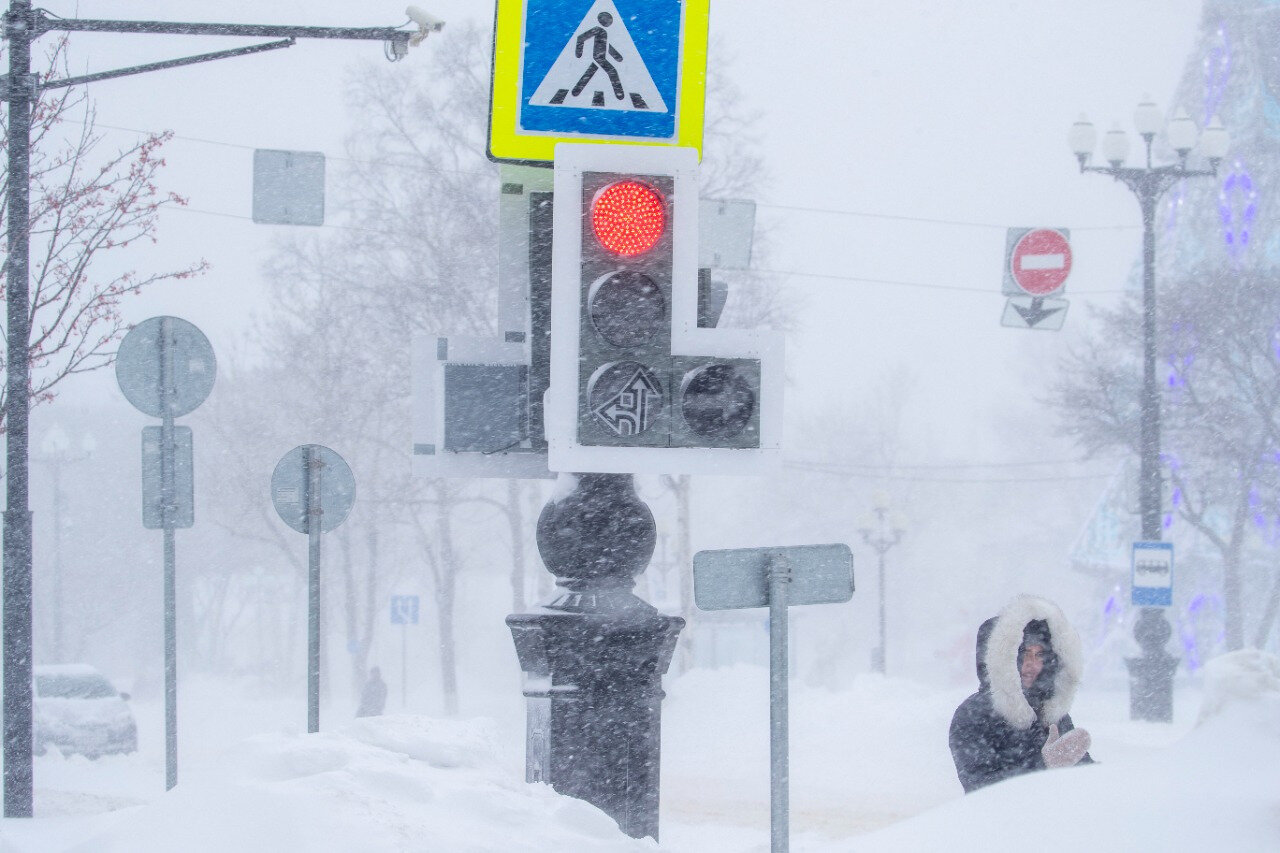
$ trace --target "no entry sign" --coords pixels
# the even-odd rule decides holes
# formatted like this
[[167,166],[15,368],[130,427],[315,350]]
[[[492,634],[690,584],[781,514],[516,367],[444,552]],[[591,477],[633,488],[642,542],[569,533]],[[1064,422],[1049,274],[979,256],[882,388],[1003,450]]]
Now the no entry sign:
[[1037,297],[1043,297],[1053,294],[1062,288],[1071,271],[1072,255],[1066,230],[1045,228],[1031,229],[1010,229],[1007,241],[1007,277],[1005,293],[1016,294],[1022,293]]

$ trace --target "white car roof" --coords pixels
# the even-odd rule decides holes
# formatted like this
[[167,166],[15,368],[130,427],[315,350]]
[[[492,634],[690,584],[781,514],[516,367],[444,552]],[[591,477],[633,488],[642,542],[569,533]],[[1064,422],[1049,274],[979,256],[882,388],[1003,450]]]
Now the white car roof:
[[77,663],[69,664],[37,665],[33,667],[33,674],[38,676],[43,675],[84,676],[102,676],[99,670],[88,664]]

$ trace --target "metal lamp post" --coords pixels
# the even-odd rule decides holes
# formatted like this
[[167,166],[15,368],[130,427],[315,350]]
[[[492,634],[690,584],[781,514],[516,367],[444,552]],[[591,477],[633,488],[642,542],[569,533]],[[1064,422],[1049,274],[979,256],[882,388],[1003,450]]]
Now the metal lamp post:
[[888,519],[889,523],[887,528],[886,524],[889,513],[887,496],[877,494],[873,511],[875,516],[874,527],[870,525],[858,529],[865,542],[878,554],[878,570],[879,644],[872,654],[872,670],[882,674],[886,673],[886,600],[885,577],[885,554],[900,542],[905,531],[900,519]]
[[54,424],[46,433],[41,443],[39,460],[51,466],[53,482],[53,535],[52,592],[51,609],[53,614],[51,654],[53,662],[64,663],[64,577],[62,553],[62,536],[65,508],[65,495],[62,476],[64,465],[89,460],[96,448],[96,442],[90,433],[84,432],[78,452],[71,449],[71,440],[58,424]]
[[[1182,107],[1166,125],[1167,140],[1179,158],[1173,163],[1157,166],[1152,164],[1152,143],[1164,122],[1163,114],[1148,96],[1135,109],[1134,124],[1145,145],[1145,166],[1126,166],[1129,144],[1126,134],[1117,124],[1103,137],[1102,150],[1108,166],[1088,166],[1096,140],[1096,130],[1083,114],[1070,129],[1068,140],[1082,171],[1108,175],[1127,186],[1140,203],[1143,225],[1143,382],[1141,391],[1139,496],[1142,539],[1159,542],[1162,530],[1162,494],[1160,464],[1160,407],[1156,375],[1155,207],[1165,192],[1187,177],[1215,176],[1228,147],[1228,133],[1216,116],[1201,133]],[[1144,608],[1133,632],[1144,653],[1141,657],[1127,659],[1131,681],[1131,718],[1166,722],[1172,720],[1172,678],[1177,660],[1163,649],[1172,629],[1159,608]],[[1208,163],[1208,169],[1189,169],[1186,162],[1200,135],[1200,153]]]

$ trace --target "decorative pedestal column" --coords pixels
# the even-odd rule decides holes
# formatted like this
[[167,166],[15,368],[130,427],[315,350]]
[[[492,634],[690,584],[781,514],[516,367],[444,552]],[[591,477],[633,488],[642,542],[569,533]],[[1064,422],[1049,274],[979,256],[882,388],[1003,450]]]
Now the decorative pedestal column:
[[1172,634],[1172,628],[1162,612],[1155,608],[1143,608],[1134,628],[1134,636],[1143,652],[1141,657],[1126,658],[1130,679],[1131,719],[1158,722],[1173,722],[1173,676],[1179,660],[1163,648]]
[[526,780],[548,782],[560,793],[589,801],[613,817],[625,833],[634,837],[658,837],[661,699],[661,680],[668,667],[684,619],[664,615],[631,593],[637,575],[646,568],[656,545],[656,526],[650,509],[637,497],[630,474],[561,474],[554,495],[541,514],[537,526],[537,545],[547,567],[557,578],[557,598],[531,612],[507,617],[526,682],[528,713]]

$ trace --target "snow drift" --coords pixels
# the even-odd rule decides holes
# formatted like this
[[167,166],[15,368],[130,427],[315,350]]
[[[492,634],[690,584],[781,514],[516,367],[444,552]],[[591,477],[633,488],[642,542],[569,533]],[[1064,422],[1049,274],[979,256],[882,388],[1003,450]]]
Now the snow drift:
[[925,850],[976,851],[1119,851],[1146,850],[1197,851],[1274,851],[1280,836],[1280,678],[1280,657],[1246,649],[1217,658],[1207,666],[1204,699],[1198,724],[1187,737],[1169,748],[1126,763],[1108,763],[1106,754],[1097,754],[1098,765],[1035,773],[1003,782],[881,831],[831,846],[829,850],[888,851]]

